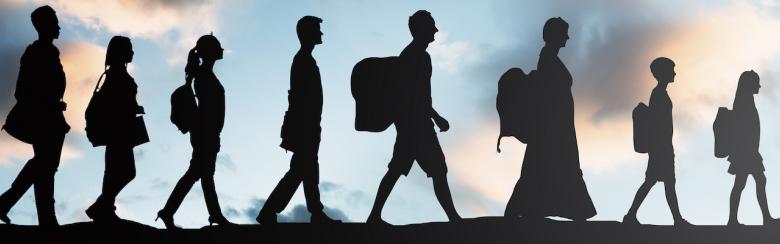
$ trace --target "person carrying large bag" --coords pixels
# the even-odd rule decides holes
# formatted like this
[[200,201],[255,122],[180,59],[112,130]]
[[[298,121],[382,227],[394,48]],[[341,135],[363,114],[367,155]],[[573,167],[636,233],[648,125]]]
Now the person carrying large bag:
[[31,18],[34,26],[40,38],[28,46],[21,58],[19,74],[16,86],[15,96],[17,103],[7,116],[3,129],[16,138],[33,146],[34,157],[26,163],[7,191],[0,195],[0,220],[8,224],[12,221],[6,216],[10,210],[30,187],[34,186],[36,209],[38,213],[38,224],[43,227],[55,227],[59,226],[55,213],[54,204],[54,177],[60,162],[60,158],[65,135],[71,127],[66,123],[63,113],[68,105],[63,100],[66,83],[65,74],[59,58],[59,50],[53,44],[53,40],[58,38],[60,30],[55,12],[50,6],[42,6],[33,11]]
[[85,115],[87,125],[86,130],[88,138],[94,147],[106,145],[105,156],[105,171],[101,196],[86,210],[86,215],[97,223],[114,222],[120,219],[115,212],[115,203],[117,195],[135,176],[135,164],[133,151],[134,147],[150,141],[141,115],[145,113],[143,107],[139,106],[136,99],[137,85],[127,70],[127,64],[132,61],[133,53],[131,42],[129,38],[122,36],[114,36],[108,44],[105,65],[107,69],[104,73],[105,77],[105,82],[101,87],[99,79],[87,108]]

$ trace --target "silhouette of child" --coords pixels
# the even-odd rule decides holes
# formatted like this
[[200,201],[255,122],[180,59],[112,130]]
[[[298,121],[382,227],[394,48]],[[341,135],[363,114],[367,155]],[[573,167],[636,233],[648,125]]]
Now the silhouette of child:
[[648,154],[649,156],[645,180],[638,190],[630,209],[623,219],[623,223],[638,225],[639,223],[636,217],[638,209],[653,186],[658,182],[664,182],[665,188],[666,199],[673,216],[675,226],[686,226],[691,225],[681,215],[679,209],[675,187],[674,156],[674,149],[672,143],[673,130],[672,107],[672,102],[666,90],[668,85],[673,82],[676,74],[674,70],[675,63],[670,59],[664,57],[660,57],[651,62],[650,68],[653,75],[659,84],[652,90],[649,105],[652,131],[647,133],[650,137]]

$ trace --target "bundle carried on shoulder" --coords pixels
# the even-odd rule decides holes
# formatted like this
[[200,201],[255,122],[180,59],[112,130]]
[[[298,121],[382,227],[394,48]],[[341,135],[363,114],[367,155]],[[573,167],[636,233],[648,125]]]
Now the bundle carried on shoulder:
[[734,118],[733,111],[725,107],[719,107],[716,117],[713,123],[714,141],[714,153],[715,157],[720,158],[725,158],[729,156],[733,147],[733,141],[734,137],[733,133],[733,129]]
[[171,96],[171,111],[170,120],[184,135],[192,130],[197,110],[197,104],[191,83],[192,82],[188,81],[185,84],[175,89]]
[[94,147],[105,146],[109,140],[108,136],[109,132],[108,111],[109,110],[104,93],[100,92],[101,82],[106,73],[103,73],[100,77],[93,91],[92,97],[90,99],[85,112],[85,117],[86,125],[85,130],[88,139]]
[[498,92],[496,100],[496,108],[498,112],[500,123],[500,132],[497,142],[497,151],[501,153],[500,146],[501,138],[511,136],[526,144],[533,139],[533,135],[537,128],[537,123],[539,120],[539,98],[540,94],[539,79],[537,71],[532,71],[527,74],[520,68],[511,68],[502,75],[498,82]]
[[635,152],[642,153],[648,153],[651,145],[651,127],[654,124],[650,121],[653,119],[651,114],[650,109],[646,104],[640,102],[632,111],[633,131],[633,140],[634,148]]
[[36,132],[34,125],[37,119],[32,110],[29,106],[25,106],[25,104],[17,102],[8,113],[5,123],[2,127],[7,133],[18,140],[28,144],[33,144],[37,139],[41,137],[40,133]]
[[397,99],[399,96],[399,87],[398,89],[399,76],[401,72],[400,67],[399,57],[393,56],[391,57],[372,57],[364,59],[359,62],[354,66],[351,77],[351,91],[356,104],[355,127],[356,131],[377,132],[381,132],[385,130],[393,123],[397,113]]

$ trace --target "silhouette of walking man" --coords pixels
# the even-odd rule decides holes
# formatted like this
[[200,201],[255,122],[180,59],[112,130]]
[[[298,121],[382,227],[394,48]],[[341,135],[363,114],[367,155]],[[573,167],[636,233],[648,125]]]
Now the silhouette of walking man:
[[658,182],[664,182],[666,198],[674,219],[674,226],[691,226],[682,216],[679,209],[675,187],[674,157],[675,157],[672,141],[673,134],[672,103],[666,89],[669,84],[675,81],[674,61],[664,57],[658,57],[650,65],[651,71],[658,84],[652,91],[649,103],[649,116],[651,122],[649,126],[653,130],[645,134],[650,135],[648,143],[648,163],[645,180],[638,190],[636,194],[630,209],[623,219],[624,224],[639,225],[636,216],[638,209],[653,186]]
[[217,155],[220,149],[220,134],[224,125],[225,107],[225,99],[224,88],[213,72],[213,68],[216,61],[222,59],[224,50],[216,37],[212,35],[204,35],[198,39],[195,47],[189,51],[185,72],[188,85],[194,78],[194,89],[198,102],[190,134],[190,140],[193,150],[189,168],[177,183],[163,209],[158,212],[158,218],[162,219],[167,229],[176,229],[173,216],[189,191],[196,181],[200,180],[209,215],[208,220],[210,225],[215,223],[221,225],[236,225],[227,220],[222,213],[218,200],[214,182],[214,177]]
[[296,28],[301,47],[294,57],[291,69],[290,88],[288,95],[289,106],[284,119],[281,132],[282,142],[280,146],[286,150],[293,152],[289,170],[274,189],[256,218],[257,222],[263,224],[276,224],[278,215],[288,204],[299,185],[303,184],[307,207],[311,214],[310,223],[332,223],[341,222],[328,217],[323,211],[323,206],[320,200],[319,186],[319,173],[318,154],[321,130],[320,124],[323,104],[322,84],[318,66],[312,55],[315,46],[322,43],[322,33],[319,26],[323,19],[312,16],[304,16],[298,22]]
[[447,169],[445,159],[434,128],[434,121],[443,133],[449,129],[449,123],[433,109],[431,95],[431,83],[432,67],[430,55],[426,51],[429,44],[434,41],[434,35],[438,30],[435,25],[435,21],[429,12],[424,10],[419,10],[410,17],[408,23],[413,40],[400,54],[399,61],[401,73],[399,81],[400,95],[397,100],[400,113],[394,122],[397,134],[393,155],[387,171],[380,183],[374,204],[367,220],[369,224],[388,224],[380,218],[383,207],[394,186],[401,175],[408,175],[415,160],[432,180],[436,196],[450,221],[454,222],[462,220],[454,206],[446,177]]
[[30,187],[34,186],[36,208],[38,213],[38,221],[40,226],[51,227],[59,226],[55,213],[54,204],[54,177],[60,162],[60,157],[65,135],[70,128],[66,122],[63,113],[67,106],[62,100],[65,91],[66,81],[64,72],[60,62],[58,49],[53,44],[53,40],[58,38],[60,29],[55,11],[50,6],[43,6],[34,10],[31,15],[33,25],[38,33],[39,39],[27,47],[20,61],[20,69],[16,87],[15,96],[17,103],[9,114],[4,128],[12,135],[20,139],[20,135],[27,138],[22,140],[33,145],[34,157],[27,162],[8,190],[0,196],[0,220],[8,224],[11,222],[7,215],[10,209]]
[[741,195],[746,183],[748,175],[752,175],[755,181],[757,199],[762,213],[764,225],[776,224],[778,220],[772,218],[768,206],[766,192],[766,185],[767,181],[764,172],[763,158],[758,151],[760,139],[760,123],[759,116],[754,99],[754,95],[759,93],[760,86],[758,74],[752,70],[743,72],[740,77],[733,105],[732,117],[730,129],[735,130],[730,133],[732,141],[728,143],[732,145],[728,160],[731,164],[727,172],[736,176],[730,198],[729,226],[738,226],[743,224],[738,222],[738,212]]
[[105,63],[106,68],[105,75],[105,81],[100,88],[100,93],[97,102],[103,103],[101,107],[106,109],[102,111],[101,117],[108,128],[102,131],[106,140],[105,159],[105,170],[101,195],[97,199],[86,211],[87,216],[97,222],[112,221],[120,220],[115,211],[115,204],[116,198],[120,191],[134,178],[136,173],[133,150],[134,147],[147,141],[138,141],[138,134],[142,129],[145,138],[145,128],[140,128],[143,124],[138,125],[137,115],[145,113],[143,107],[139,106],[136,99],[137,85],[127,70],[127,64],[132,61],[134,52],[129,38],[122,36],[114,36],[108,44]]

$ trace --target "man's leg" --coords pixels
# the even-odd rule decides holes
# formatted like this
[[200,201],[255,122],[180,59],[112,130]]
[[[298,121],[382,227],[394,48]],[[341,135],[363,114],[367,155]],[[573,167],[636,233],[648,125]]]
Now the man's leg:
[[367,220],[367,223],[382,223],[381,215],[384,205],[398,179],[400,178],[401,174],[391,169],[390,168],[381,181],[378,189],[376,198],[371,211]]
[[451,222],[455,222],[461,220],[461,218],[457,212],[453,202],[446,175],[440,175],[438,176],[432,177],[434,189],[437,199]]
[[312,215],[323,215],[323,206],[320,199],[319,182],[319,167],[316,155],[306,155],[299,160],[293,168],[292,170],[296,171],[301,176],[307,205],[307,208]]
[[35,174],[34,190],[35,196],[36,207],[38,214],[39,226],[59,226],[55,213],[54,202],[54,177],[59,165],[62,147],[64,142],[64,133],[49,141],[33,145],[35,156],[40,155],[40,167]]
[[12,206],[14,206],[23,195],[33,184],[35,180],[34,176],[38,170],[36,168],[40,167],[37,159],[33,156],[24,166],[16,178],[12,183],[10,188],[0,196],[0,218],[3,222],[10,223],[10,219],[7,218],[7,214]]
[[296,167],[303,158],[295,152],[292,157],[290,165],[291,165],[290,169],[279,182],[269,196],[257,217],[257,221],[263,224],[272,224],[276,222],[276,214],[281,213],[288,204],[298,187],[303,180]]

